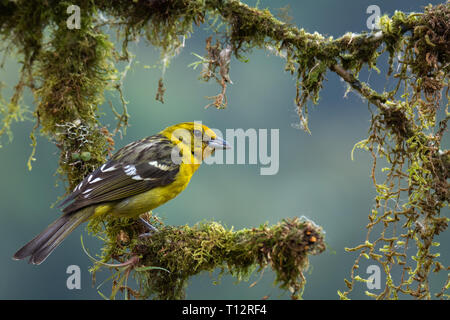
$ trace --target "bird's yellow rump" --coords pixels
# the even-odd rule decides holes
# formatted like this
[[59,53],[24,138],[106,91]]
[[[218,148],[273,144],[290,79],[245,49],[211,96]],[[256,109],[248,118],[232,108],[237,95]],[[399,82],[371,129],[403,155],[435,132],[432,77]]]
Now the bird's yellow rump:
[[136,217],[157,207],[172,199],[185,189],[193,175],[204,159],[213,153],[215,149],[229,148],[229,145],[206,126],[195,122],[187,122],[171,126],[157,134],[129,144],[116,152],[108,161],[86,177],[76,187],[73,191],[59,206],[65,206],[63,210],[64,214],[28,243],[16,252],[13,258],[18,260],[30,257],[30,263],[41,264],[53,251],[77,226],[95,216],[110,215],[119,216]]

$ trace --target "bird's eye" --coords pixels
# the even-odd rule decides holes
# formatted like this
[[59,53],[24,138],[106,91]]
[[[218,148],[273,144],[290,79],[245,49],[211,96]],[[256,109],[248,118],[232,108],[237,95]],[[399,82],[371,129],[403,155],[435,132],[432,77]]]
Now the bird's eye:
[[179,136],[179,141],[182,142],[183,141],[183,137],[181,136]]
[[197,137],[201,137],[202,133],[200,130],[194,130],[194,135]]

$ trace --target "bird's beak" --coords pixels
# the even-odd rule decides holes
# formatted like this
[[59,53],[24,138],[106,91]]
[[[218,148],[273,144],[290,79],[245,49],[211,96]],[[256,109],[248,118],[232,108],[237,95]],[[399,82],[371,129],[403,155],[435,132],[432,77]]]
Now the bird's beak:
[[231,147],[231,146],[228,142],[217,136],[215,139],[212,139],[208,141],[208,146],[209,146],[214,149],[230,149]]

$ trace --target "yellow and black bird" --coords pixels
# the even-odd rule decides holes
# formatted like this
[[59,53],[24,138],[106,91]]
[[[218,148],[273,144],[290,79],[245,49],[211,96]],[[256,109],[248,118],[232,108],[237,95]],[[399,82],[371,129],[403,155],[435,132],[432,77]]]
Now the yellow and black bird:
[[50,225],[42,232],[16,252],[13,258],[17,260],[30,257],[29,263],[38,264],[43,262],[64,239],[80,224],[95,216],[111,214],[117,216],[136,217],[161,205],[175,197],[185,189],[193,175],[204,159],[213,153],[215,149],[228,149],[229,145],[206,126],[196,122],[187,122],[168,127],[157,134],[129,144],[116,152],[111,159],[83,179],[73,191],[59,206],[67,206],[62,210],[64,214]]

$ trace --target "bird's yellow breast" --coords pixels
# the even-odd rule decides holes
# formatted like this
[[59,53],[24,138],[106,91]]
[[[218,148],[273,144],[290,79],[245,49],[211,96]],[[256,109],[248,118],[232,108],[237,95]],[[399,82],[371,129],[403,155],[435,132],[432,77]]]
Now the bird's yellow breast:
[[95,215],[112,214],[118,216],[122,216],[135,217],[158,207],[177,196],[179,194],[185,189],[193,175],[200,165],[198,164],[182,164],[180,166],[180,170],[173,182],[165,186],[154,188],[146,192],[112,203],[107,203],[96,206]]

